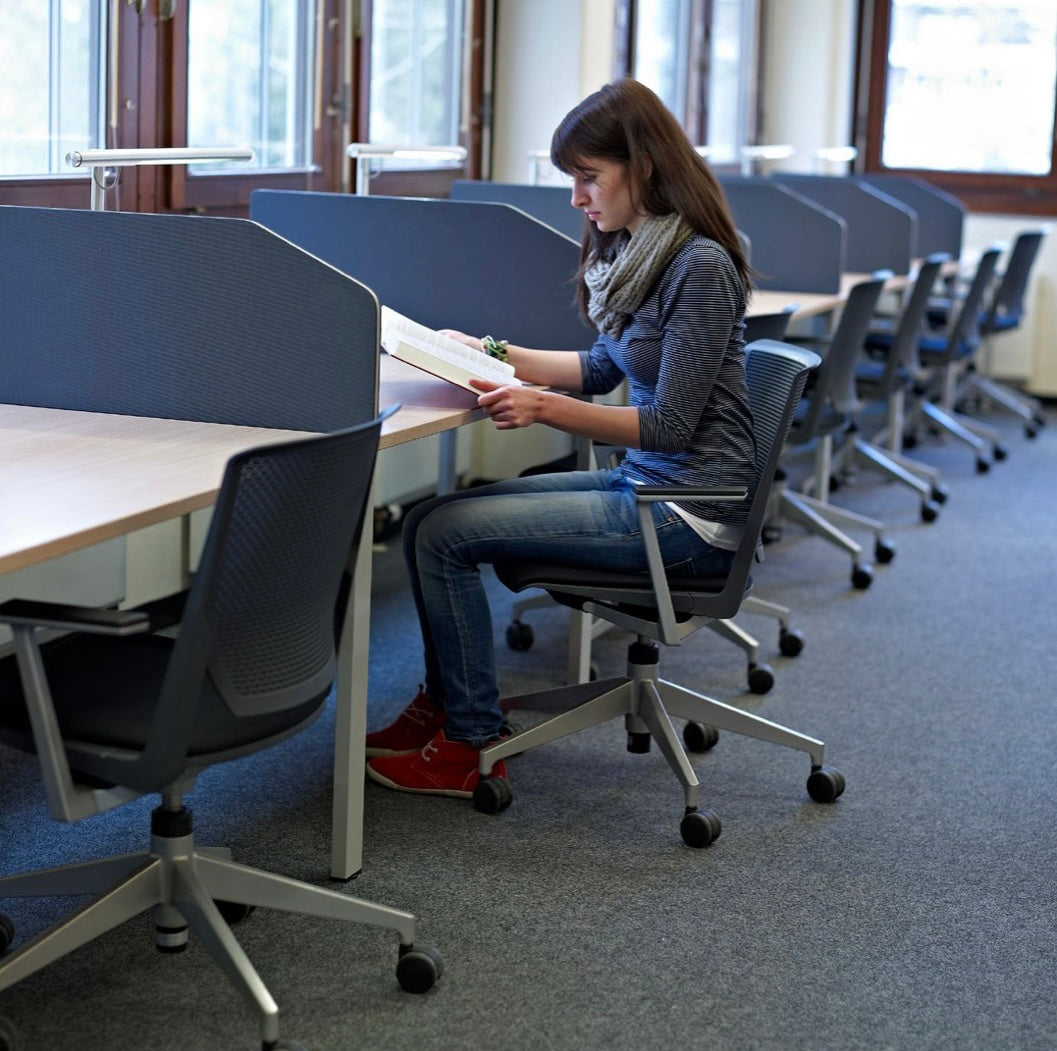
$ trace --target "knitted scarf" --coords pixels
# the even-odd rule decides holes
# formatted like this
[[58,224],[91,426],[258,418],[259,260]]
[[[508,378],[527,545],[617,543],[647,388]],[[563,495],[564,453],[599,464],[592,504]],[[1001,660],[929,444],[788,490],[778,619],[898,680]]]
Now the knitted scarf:
[[633,312],[637,309],[671,259],[693,233],[692,229],[676,212],[663,216],[647,216],[630,239],[626,239],[611,260],[596,259],[583,274],[589,293],[588,316],[601,332],[614,338],[619,337]]

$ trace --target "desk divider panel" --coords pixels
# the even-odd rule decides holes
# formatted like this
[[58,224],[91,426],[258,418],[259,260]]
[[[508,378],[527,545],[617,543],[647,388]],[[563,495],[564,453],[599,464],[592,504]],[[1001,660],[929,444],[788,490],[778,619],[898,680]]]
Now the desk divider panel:
[[543,222],[569,237],[579,244],[582,239],[585,217],[582,211],[571,206],[571,187],[502,183],[478,180],[454,180],[451,189],[451,199],[465,201],[488,201],[508,204]]
[[847,225],[848,237],[845,261],[848,271],[868,273],[880,269],[890,269],[896,274],[908,274],[915,257],[921,254],[917,249],[917,214],[905,204],[873,187],[844,176],[831,176],[781,172],[772,176],[775,180],[842,217]]
[[261,226],[248,220],[0,206],[0,275],[4,320],[0,359],[0,402],[110,413],[323,432],[361,422],[377,413],[378,304],[372,291]]
[[257,190],[251,196],[251,217],[373,289],[381,303],[431,328],[452,328],[478,335],[489,333],[517,344],[552,349],[587,349],[596,336],[580,319],[574,300],[574,280],[579,261],[579,244],[509,205],[498,203],[341,194],[321,192]]
[[917,213],[918,222],[916,255],[920,258],[936,252],[949,252],[953,260],[961,257],[966,208],[958,198],[920,178],[884,173],[871,173],[859,178],[859,180],[904,203]]
[[843,219],[811,200],[769,179],[759,177],[723,176],[717,175],[731,207],[737,228],[747,236],[751,244],[751,263],[757,274],[757,284],[760,289],[822,293],[840,292],[842,273],[846,270],[847,230]]

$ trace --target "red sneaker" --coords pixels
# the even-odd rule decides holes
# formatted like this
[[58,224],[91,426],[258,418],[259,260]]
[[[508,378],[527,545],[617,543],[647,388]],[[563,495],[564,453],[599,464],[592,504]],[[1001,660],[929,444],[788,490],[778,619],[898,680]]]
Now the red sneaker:
[[366,757],[417,755],[445,724],[445,714],[442,708],[435,705],[420,686],[418,693],[412,702],[391,725],[382,730],[366,734]]
[[[470,799],[479,779],[478,768],[479,750],[462,742],[447,740],[442,729],[414,756],[396,756],[371,759],[367,766],[367,774],[373,780],[387,787],[413,793],[442,795]],[[492,776],[505,779],[507,775],[504,761],[500,760],[493,767]]]

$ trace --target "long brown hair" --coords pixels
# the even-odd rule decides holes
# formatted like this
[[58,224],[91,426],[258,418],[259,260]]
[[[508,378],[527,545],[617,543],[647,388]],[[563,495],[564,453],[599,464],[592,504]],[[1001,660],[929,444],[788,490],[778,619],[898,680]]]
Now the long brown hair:
[[[752,286],[752,272],[740,242],[726,196],[704,159],[699,155],[674,116],[652,90],[630,77],[611,82],[582,101],[565,116],[552,135],[551,164],[568,175],[581,171],[586,160],[597,157],[626,165],[633,207],[655,217],[677,212],[695,231],[718,242],[727,251],[748,294]],[[582,275],[592,260],[609,257],[624,231],[600,232],[592,222],[585,222],[580,267],[577,277],[577,301],[586,316],[587,290]]]

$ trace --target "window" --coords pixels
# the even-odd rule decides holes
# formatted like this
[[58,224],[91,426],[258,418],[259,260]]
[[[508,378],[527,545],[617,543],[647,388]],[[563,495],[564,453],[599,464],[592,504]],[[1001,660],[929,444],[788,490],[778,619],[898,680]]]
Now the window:
[[[130,211],[190,211],[230,215],[247,215],[250,192],[258,187],[343,191],[351,187],[351,165],[344,151],[349,142],[368,139],[465,146],[471,151],[470,174],[479,171],[482,37],[488,0],[108,0],[1,0],[0,13],[0,204],[88,207],[90,172],[65,165],[66,152],[85,148],[252,147],[254,162],[121,167],[105,206]],[[430,184],[430,172],[414,172],[398,187],[371,186],[373,192],[443,193],[458,169],[447,171],[441,185]]]
[[624,0],[618,7],[618,22],[625,34],[623,69],[652,88],[674,114],[695,143],[707,146],[710,164],[739,165],[741,146],[752,141],[756,125],[757,61],[756,35],[759,0]]
[[857,134],[865,144],[865,168],[919,174],[955,194],[976,210],[1022,212],[1050,210],[1057,201],[1057,174],[1054,163],[1054,118],[1057,101],[1057,8],[1051,0],[1009,0],[972,4],[959,0],[874,0],[873,17],[861,24],[860,83],[867,88],[865,114]]

